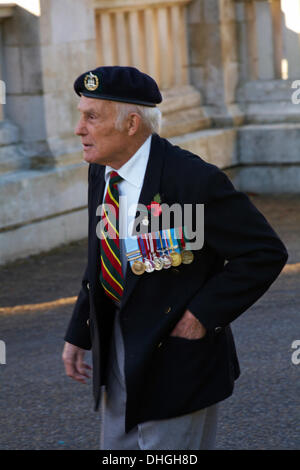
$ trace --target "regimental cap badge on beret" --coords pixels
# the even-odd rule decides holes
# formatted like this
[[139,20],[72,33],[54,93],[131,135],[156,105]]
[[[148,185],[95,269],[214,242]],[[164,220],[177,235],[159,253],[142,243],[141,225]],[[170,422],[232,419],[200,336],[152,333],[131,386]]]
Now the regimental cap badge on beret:
[[90,91],[94,91],[98,88],[99,84],[99,79],[97,75],[95,75],[91,72],[90,72],[84,76],[84,85],[86,89]]
[[127,66],[101,66],[83,73],[74,81],[74,90],[80,96],[105,100],[115,101],[147,106],[154,107],[162,101],[162,97],[157,84],[153,78],[133,67]]

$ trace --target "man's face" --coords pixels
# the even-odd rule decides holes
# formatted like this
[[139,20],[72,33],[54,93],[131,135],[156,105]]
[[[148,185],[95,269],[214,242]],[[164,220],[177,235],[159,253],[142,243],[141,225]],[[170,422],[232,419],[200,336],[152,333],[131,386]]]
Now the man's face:
[[84,160],[89,163],[95,163],[112,166],[123,158],[126,151],[127,141],[127,130],[121,131],[115,129],[116,112],[115,103],[105,100],[89,98],[81,96],[78,108],[80,112],[81,116],[75,130],[76,135],[81,136],[81,140],[83,145]]

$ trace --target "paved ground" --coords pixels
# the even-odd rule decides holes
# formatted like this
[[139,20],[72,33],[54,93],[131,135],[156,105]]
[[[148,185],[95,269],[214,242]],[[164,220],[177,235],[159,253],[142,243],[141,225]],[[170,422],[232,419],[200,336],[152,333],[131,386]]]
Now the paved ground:
[[[295,339],[300,339],[300,292],[299,288],[300,270],[294,263],[300,263],[300,197],[274,197],[250,196],[254,202],[272,224],[288,247],[290,256],[288,262],[295,267],[287,267],[270,289],[252,308],[233,323],[233,327],[242,371],[242,375],[236,383],[235,394],[222,403],[217,443],[217,449],[300,449],[299,417],[299,385],[300,365],[293,365],[291,361],[292,350],[291,345]],[[61,357],[63,337],[72,309],[71,304],[64,307],[54,307],[43,311],[0,314],[0,340],[5,340],[7,349],[6,365],[0,365],[0,449],[97,449],[99,440],[100,416],[92,410],[92,396],[91,385],[78,384],[65,377]],[[86,255],[86,242],[80,242],[3,267],[0,274],[0,306],[4,307],[52,301],[77,295]]]

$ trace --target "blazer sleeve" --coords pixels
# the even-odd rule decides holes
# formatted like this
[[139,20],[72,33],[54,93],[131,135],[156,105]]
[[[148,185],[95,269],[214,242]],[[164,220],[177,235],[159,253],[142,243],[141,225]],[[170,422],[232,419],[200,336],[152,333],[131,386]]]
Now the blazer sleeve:
[[91,345],[90,330],[88,323],[90,309],[88,283],[88,267],[87,265],[82,281],[82,286],[77,299],[70,322],[69,323],[64,339],[66,341],[81,348],[88,350],[91,349]]
[[[89,266],[87,265],[82,279],[81,288],[67,329],[64,340],[79,347],[87,350],[91,349],[91,345],[90,328],[88,324],[90,313],[89,291],[88,287],[89,279]],[[88,193],[88,205],[90,208],[90,196],[91,198],[90,190],[91,166],[90,164],[88,175],[89,188]]]
[[286,263],[288,256],[286,248],[265,218],[251,202],[246,194],[236,190],[226,175],[221,170],[217,169],[211,175],[208,181],[209,197],[204,207],[204,243],[220,257],[227,261],[222,270],[210,278],[191,300],[187,307],[207,329],[226,326],[258,300],[267,290],[277,277]]

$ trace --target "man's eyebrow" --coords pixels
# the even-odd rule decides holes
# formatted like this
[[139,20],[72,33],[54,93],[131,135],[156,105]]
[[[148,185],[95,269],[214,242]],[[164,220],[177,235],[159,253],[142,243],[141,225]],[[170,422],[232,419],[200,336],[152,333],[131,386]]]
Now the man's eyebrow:
[[77,108],[79,111],[86,114],[86,113],[90,113],[99,114],[95,109],[96,108],[81,108],[79,104],[77,107]]

